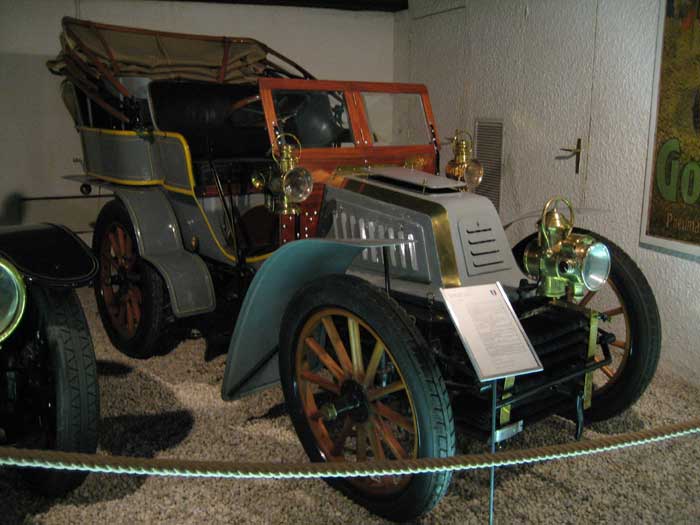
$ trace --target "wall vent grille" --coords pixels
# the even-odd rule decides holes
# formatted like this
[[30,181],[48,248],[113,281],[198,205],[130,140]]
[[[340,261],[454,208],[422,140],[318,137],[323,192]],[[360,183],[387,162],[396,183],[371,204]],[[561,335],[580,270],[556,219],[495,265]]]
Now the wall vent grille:
[[500,210],[503,146],[503,122],[487,119],[476,119],[475,154],[484,167],[484,175],[482,183],[475,193],[489,198],[499,212]]

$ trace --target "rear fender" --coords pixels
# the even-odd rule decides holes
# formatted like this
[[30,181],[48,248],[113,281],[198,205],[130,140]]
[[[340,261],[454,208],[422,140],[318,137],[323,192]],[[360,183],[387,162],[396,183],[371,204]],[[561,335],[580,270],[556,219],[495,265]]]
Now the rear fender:
[[183,247],[179,225],[173,209],[160,188],[129,189],[114,187],[114,194],[121,200],[128,212],[132,223],[141,257],[153,265],[164,279],[169,293],[171,305],[174,315],[179,318],[211,312],[215,309],[216,304],[212,279],[206,264],[198,255],[187,251]]
[[303,286],[316,279],[329,274],[344,274],[355,258],[364,248],[373,247],[392,246],[403,242],[382,241],[305,239],[283,245],[263,264],[256,274],[245,297],[230,344],[222,388],[222,397],[226,400],[232,400],[265,388],[273,386],[279,382],[278,360],[276,355],[282,318],[292,298]]

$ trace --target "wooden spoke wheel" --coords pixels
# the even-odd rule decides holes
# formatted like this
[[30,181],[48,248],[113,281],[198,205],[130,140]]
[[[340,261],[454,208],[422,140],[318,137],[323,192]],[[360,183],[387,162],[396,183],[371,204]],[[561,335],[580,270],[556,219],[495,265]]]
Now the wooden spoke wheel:
[[[659,360],[661,344],[661,332],[660,317],[654,295],[647,280],[637,265],[619,246],[602,236],[589,231],[576,228],[575,232],[591,235],[607,246],[611,255],[611,271],[606,285],[599,291],[586,293],[578,303],[603,314],[605,318],[599,324],[599,329],[614,334],[615,340],[610,346],[612,363],[593,373],[593,395],[592,406],[585,413],[587,421],[598,421],[608,419],[622,413],[636,402],[652,380]],[[517,262],[522,266],[522,257],[525,247],[536,235],[532,235],[522,240],[512,249]],[[603,353],[600,347],[595,357],[599,361],[603,359]]]
[[[404,311],[381,291],[361,279],[344,275],[330,275],[311,282],[292,299],[283,320],[280,332],[280,375],[290,416],[301,442],[312,461],[347,461],[371,468],[373,462],[383,460],[449,456],[454,454],[455,432],[450,403],[441,374],[422,337]],[[414,519],[433,508],[446,491],[451,477],[449,473],[436,474],[329,479],[327,482],[373,512],[393,520],[404,521]]]
[[100,278],[100,285],[105,304],[109,313],[112,325],[123,338],[128,339],[133,338],[141,321],[142,297],[140,286],[140,277],[136,265],[136,254],[134,248],[134,241],[124,225],[114,222],[109,225],[104,231],[99,255],[101,267]]
[[143,358],[169,350],[176,340],[168,336],[172,323],[169,319],[168,294],[163,280],[159,272],[140,256],[133,226],[128,213],[120,200],[116,199],[104,205],[98,217],[93,236],[93,249],[100,259],[100,272],[94,287],[96,300],[102,323],[113,345],[123,353],[132,357]]
[[[325,308],[308,318],[301,331],[296,352],[295,375],[304,414],[324,458],[331,461],[365,461],[415,458],[417,454],[416,423],[413,406],[405,382],[390,351],[376,333],[361,319],[349,311],[337,308]],[[362,486],[363,490],[376,493],[397,492],[410,481],[410,476],[351,479],[351,483]]]

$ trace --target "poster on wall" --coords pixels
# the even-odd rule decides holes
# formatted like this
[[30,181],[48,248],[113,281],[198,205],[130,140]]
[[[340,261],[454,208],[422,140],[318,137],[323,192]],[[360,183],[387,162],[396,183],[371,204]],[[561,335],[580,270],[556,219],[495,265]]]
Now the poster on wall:
[[657,50],[655,92],[651,123],[644,210],[641,235],[641,243],[693,255],[700,255],[700,0],[663,0],[661,4]]

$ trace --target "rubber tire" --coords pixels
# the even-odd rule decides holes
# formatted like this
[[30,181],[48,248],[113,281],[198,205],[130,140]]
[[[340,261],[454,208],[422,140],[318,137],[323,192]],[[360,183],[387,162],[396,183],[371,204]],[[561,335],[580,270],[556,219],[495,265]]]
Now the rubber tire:
[[[308,317],[323,307],[339,307],[354,313],[375,330],[391,351],[407,383],[418,422],[419,457],[447,457],[455,454],[455,429],[450,401],[442,376],[423,338],[402,308],[378,289],[358,278],[345,275],[332,275],[317,279],[301,289],[290,302],[281,325],[279,367],[287,407],[299,438],[310,459],[315,462],[324,462],[305,417],[296,391],[294,367],[297,338]],[[414,519],[430,511],[446,493],[452,474],[445,472],[433,474],[416,475],[401,493],[388,497],[372,496],[360,492],[344,479],[326,479],[329,484],[372,512],[393,521],[405,521]]]
[[[55,388],[55,434],[52,441],[54,450],[69,452],[95,453],[97,448],[100,405],[96,361],[90,332],[80,303],[74,291],[45,289],[35,285],[31,290],[31,299],[36,312],[38,327],[49,353],[49,368]],[[52,497],[63,495],[79,486],[87,476],[87,472],[35,469],[25,471],[28,480],[39,492]]]
[[114,328],[102,294],[99,273],[94,284],[94,291],[99,313],[106,332],[113,346],[129,357],[145,359],[157,354],[163,354],[172,349],[175,343],[169,333],[172,323],[169,319],[169,295],[163,278],[151,264],[140,258],[132,221],[123,203],[117,198],[106,204],[99,213],[93,236],[93,250],[96,256],[100,258],[102,240],[107,229],[113,223],[119,223],[125,228],[132,239],[137,256],[136,264],[141,278],[142,303],[141,308],[141,319],[133,337],[127,340]]
[[[611,270],[609,279],[614,283],[622,298],[628,311],[632,341],[630,354],[621,375],[614,384],[599,394],[593,391],[592,405],[585,413],[586,422],[603,421],[619,415],[636,403],[648,386],[654,376],[660,356],[662,334],[660,317],[654,294],[646,278],[635,262],[616,244],[603,236],[585,229],[575,228],[574,232],[590,235],[606,245],[611,253]],[[519,242],[512,250],[518,264],[522,267],[522,257],[526,246],[537,234],[532,234]]]

